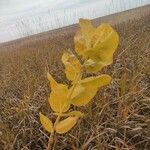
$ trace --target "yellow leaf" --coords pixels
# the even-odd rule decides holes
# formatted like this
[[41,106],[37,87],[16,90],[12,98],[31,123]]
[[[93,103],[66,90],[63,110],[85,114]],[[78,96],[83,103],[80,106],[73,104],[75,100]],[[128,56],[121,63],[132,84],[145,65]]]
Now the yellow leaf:
[[[79,117],[83,117],[84,115],[85,114],[79,111],[73,111],[71,112],[61,114],[62,117],[63,116],[71,116],[76,117],[74,116]],[[58,115],[61,115],[59,113],[53,113],[58,116]]]
[[70,116],[83,117],[84,115],[85,114],[79,111],[73,111],[66,114],[69,116]]
[[93,47],[85,52],[84,55],[87,57],[91,57],[89,58],[95,61],[104,61],[105,63],[105,60],[108,61],[107,59],[110,59],[115,51],[117,47],[119,42],[119,38],[117,32],[114,31],[113,28],[109,27],[111,28],[111,31],[100,40],[100,39],[95,43]]
[[71,54],[67,52],[65,52],[62,56],[62,61],[65,66],[65,72],[67,79],[72,81],[75,80],[76,76],[81,72],[81,65],[79,61],[75,56],[76,55]]
[[102,62],[95,62],[94,60],[90,59],[88,59],[84,64],[85,67],[87,72],[94,72],[92,73],[96,72],[95,73],[99,71],[105,66],[106,66],[106,64]]
[[68,93],[68,87],[66,85],[60,84],[57,83],[50,74],[48,74],[48,78],[50,82],[51,90],[50,96],[48,100],[51,107],[53,111],[58,112],[58,113],[65,112],[69,109],[70,105],[70,104],[67,97]]
[[81,30],[77,32],[74,38],[75,48],[75,50],[78,54],[83,56],[84,59],[84,55],[83,55],[85,51],[91,47],[91,43],[92,35],[93,35],[95,30],[90,21],[91,20],[84,19],[80,19],[79,22]]
[[111,82],[111,77],[109,75],[103,74],[105,75],[101,75],[94,77],[89,77],[82,80],[80,82],[81,85],[86,88],[86,87],[95,88],[99,88],[108,84]]
[[[87,71],[91,72],[95,72],[99,71],[104,67],[111,64],[113,61],[113,55],[118,45],[119,41],[119,37],[117,33],[110,25],[105,23],[103,24],[102,24],[96,28],[93,27],[90,21],[91,20],[80,19],[80,23],[81,31],[77,33],[74,39],[75,47],[76,52],[83,57],[86,61],[85,63]],[[94,62],[94,64],[89,63],[89,61],[92,62],[90,61]]]
[[[84,106],[90,102],[90,101],[95,95],[97,91],[97,90],[98,89],[94,88],[87,87],[83,89],[85,90],[83,91],[78,95],[75,97],[71,99],[71,103],[76,106]],[[75,88],[77,88],[82,85],[79,85]]]
[[86,51],[87,47],[86,46],[86,42],[82,34],[81,35],[81,31],[78,31],[74,37],[75,49],[75,50],[77,53],[78,54],[83,56],[84,57],[83,53]]
[[85,89],[83,90],[77,94],[75,93],[76,94],[72,93],[77,96],[72,97],[71,101],[73,105],[78,106],[83,106],[89,103],[91,100],[95,95],[98,90],[98,88],[99,88],[110,83],[111,79],[112,78],[108,75],[100,75],[96,77],[89,77],[84,79],[80,81],[79,85],[77,85],[74,91],[75,92],[77,92],[75,91],[81,88],[79,87],[83,87]]
[[57,133],[62,134],[67,132],[73,128],[77,122],[78,118],[79,117],[69,117],[61,121],[57,124],[55,129]]
[[92,35],[93,35],[95,30],[90,20],[84,19],[79,19],[80,29],[81,27],[81,32],[84,38],[86,43],[86,47],[87,49],[91,48],[91,43]]
[[[67,99],[66,92],[65,90],[61,89],[60,88],[61,92],[62,94],[60,95],[60,93],[51,92],[50,96],[48,100],[49,100],[49,103],[53,111],[60,113],[68,111],[68,110],[70,106],[70,104]],[[62,93],[62,92],[64,91],[64,93]]]
[[52,74],[47,73],[47,79],[48,79],[50,83],[50,87],[53,89],[55,89],[56,88],[58,83],[55,81],[51,75]]
[[40,114],[40,120],[42,125],[45,130],[51,133],[51,131],[52,133],[54,129],[53,128],[53,124],[51,120],[48,119],[50,118],[48,118],[41,113]]
[[[90,66],[90,64],[87,68],[87,70],[91,72],[95,72],[100,70],[105,66],[110,65],[113,61],[113,55],[115,51],[118,46],[119,41],[119,37],[117,33],[118,32],[115,32],[111,26],[107,24],[103,24],[103,28],[102,32],[99,37],[95,42],[92,48],[84,52],[84,54],[86,58],[90,58],[94,63],[95,61],[95,66]],[[91,68],[92,68],[93,71],[91,71]],[[94,67],[95,67],[95,71],[94,68]]]
[[107,23],[103,23],[97,27],[93,36],[92,37],[92,44],[94,48],[98,43],[100,43],[102,41],[104,41],[111,32],[114,31],[112,27],[108,24]]
[[[75,87],[71,96],[71,100],[72,99],[76,97],[81,94],[81,93],[85,91],[85,88],[79,84],[78,84],[76,88]],[[73,87],[72,87],[68,90],[71,91]]]

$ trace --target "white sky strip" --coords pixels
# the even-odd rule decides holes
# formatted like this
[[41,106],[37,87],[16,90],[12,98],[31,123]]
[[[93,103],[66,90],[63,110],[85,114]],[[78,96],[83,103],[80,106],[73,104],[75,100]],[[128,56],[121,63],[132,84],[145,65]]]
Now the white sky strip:
[[0,0],[0,43],[12,40],[42,32],[58,28],[76,23],[77,23],[79,18],[86,18],[93,19],[98,17],[103,16],[130,9],[145,5],[150,4],[150,0]]

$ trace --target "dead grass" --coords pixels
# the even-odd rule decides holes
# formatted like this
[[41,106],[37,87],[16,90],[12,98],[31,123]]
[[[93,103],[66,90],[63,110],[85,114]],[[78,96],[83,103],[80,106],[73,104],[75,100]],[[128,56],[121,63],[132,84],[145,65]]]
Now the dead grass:
[[[98,92],[91,104],[84,108],[79,109],[86,113],[86,117],[79,121],[78,125],[69,133],[64,136],[58,135],[55,137],[54,146],[54,150],[76,150],[78,149],[87,150],[146,150],[150,149],[150,67],[150,27],[149,29],[150,15],[131,21],[118,24],[115,27],[121,36],[119,48],[115,55],[114,63],[102,71],[108,73],[114,78],[110,85]],[[52,112],[49,107],[47,100],[50,91],[46,77],[46,72],[49,71],[53,74],[56,80],[60,82],[67,82],[63,70],[63,66],[60,61],[60,58],[63,50],[70,47],[73,49],[73,33],[69,34],[66,33],[65,35],[45,41],[37,42],[30,44],[23,45],[18,47],[13,46],[14,50],[8,48],[8,46],[6,51],[0,50],[0,133],[0,149],[5,150],[42,150],[46,147],[48,139],[39,122],[39,111],[45,112],[46,115],[52,118]]]

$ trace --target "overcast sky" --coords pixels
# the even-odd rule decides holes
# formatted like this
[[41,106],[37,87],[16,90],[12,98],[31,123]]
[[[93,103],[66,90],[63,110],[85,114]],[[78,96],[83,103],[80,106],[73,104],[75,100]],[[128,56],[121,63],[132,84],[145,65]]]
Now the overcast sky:
[[77,23],[79,18],[82,17],[91,19],[102,16],[107,15],[118,12],[133,8],[147,4],[150,4],[150,0],[0,0],[0,43],[29,35],[57,28],[75,23]]
[[87,2],[92,2],[95,0],[0,0],[0,15],[7,16],[7,15],[11,15],[15,13],[16,14],[22,12],[20,13],[27,12],[27,11],[32,9],[34,8],[38,9],[39,8],[41,9],[42,8],[55,9],[53,10],[57,9],[70,8],[68,7],[77,6],[79,4]]

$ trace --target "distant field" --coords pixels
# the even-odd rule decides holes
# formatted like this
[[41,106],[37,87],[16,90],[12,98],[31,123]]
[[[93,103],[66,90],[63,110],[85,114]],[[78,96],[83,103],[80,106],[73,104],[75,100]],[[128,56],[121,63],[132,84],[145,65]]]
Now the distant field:
[[[120,46],[115,54],[114,63],[102,72],[111,75],[113,79],[112,83],[97,94],[92,103],[83,108],[81,106],[80,110],[86,112],[86,117],[80,121],[76,127],[69,133],[64,136],[58,135],[54,138],[56,144],[54,150],[140,150],[150,150],[150,5],[144,7],[105,17],[99,18],[92,21],[96,25],[102,22],[108,22],[116,29],[120,36]],[[74,49],[73,41],[73,37],[78,28],[78,24],[72,26],[25,38],[0,45],[0,150],[44,150],[47,143],[47,139],[39,122],[39,111],[42,111],[46,115],[52,118],[52,112],[49,107],[47,99],[50,91],[46,77],[46,72],[49,71],[57,81],[65,83],[67,82],[60,59],[63,51],[69,48]]]
[[[69,1],[67,0],[45,1],[37,0],[34,4],[29,0],[27,0],[23,2],[17,0],[13,0],[13,2],[9,1],[9,3],[5,2],[7,1],[2,2],[2,0],[0,2],[0,43],[13,40],[22,37],[24,37],[38,33],[55,29],[76,23],[78,23],[78,18],[87,18],[92,19],[116,13],[142,6],[150,4],[148,0],[84,0],[80,1],[80,0]],[[22,6],[24,6],[24,9],[17,9]],[[15,8],[15,4],[17,4],[16,9]],[[30,6],[30,9],[26,8]],[[39,1],[42,3],[40,4],[39,5]]]

